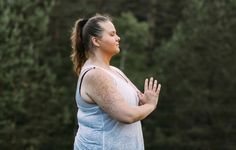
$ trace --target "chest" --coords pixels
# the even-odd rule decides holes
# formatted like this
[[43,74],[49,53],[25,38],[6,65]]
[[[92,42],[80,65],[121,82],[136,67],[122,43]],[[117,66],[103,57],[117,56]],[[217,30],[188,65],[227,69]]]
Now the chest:
[[117,87],[117,88],[120,92],[120,93],[125,101],[129,104],[133,106],[137,106],[139,102],[138,103],[138,98],[137,93],[133,86],[129,82],[125,80],[121,77],[114,77],[115,83]]

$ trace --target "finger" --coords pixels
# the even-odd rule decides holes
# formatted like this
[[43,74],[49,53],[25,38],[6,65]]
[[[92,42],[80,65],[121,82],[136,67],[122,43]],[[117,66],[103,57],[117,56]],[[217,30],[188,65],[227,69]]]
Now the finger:
[[158,89],[157,87],[156,93],[159,94],[161,89],[161,84],[158,84]]
[[140,91],[138,94],[138,96],[139,100],[143,100],[144,96]]
[[154,82],[153,89],[155,93],[157,89],[157,80],[154,80]]
[[145,81],[144,90],[144,93],[147,89],[148,91],[148,79],[146,77]]
[[149,88],[148,86],[149,90],[152,90],[153,86],[153,77],[151,77],[149,81]]

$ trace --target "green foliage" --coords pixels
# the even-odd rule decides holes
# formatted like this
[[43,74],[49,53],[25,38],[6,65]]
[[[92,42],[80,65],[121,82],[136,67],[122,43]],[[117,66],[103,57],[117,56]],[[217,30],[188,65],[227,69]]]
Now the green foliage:
[[129,49],[130,47],[130,51],[142,50],[146,48],[147,44],[148,28],[148,26],[146,22],[139,22],[131,12],[127,12],[129,13],[122,13],[121,16],[120,16],[114,20],[114,22],[118,30],[118,34],[120,35],[121,39],[121,46],[125,48],[125,49]]
[[58,87],[55,81],[56,75],[51,69],[44,54],[51,49],[48,47],[49,41],[48,30],[49,16],[54,1],[37,1],[26,0],[24,1],[7,1],[1,2],[0,33],[1,34],[0,41],[0,71],[1,69],[0,78],[0,112],[0,149],[21,149],[28,150],[45,149],[47,145],[50,149],[59,145],[55,143],[57,140],[56,136],[60,127],[59,123],[63,124],[64,116],[60,115],[61,110],[60,101],[62,94],[62,88]]
[[[74,133],[77,129],[76,123],[76,106],[74,97],[77,79],[72,72],[72,64],[69,57],[70,53],[70,31],[76,19],[93,15],[97,13],[103,13],[111,15],[114,20],[114,24],[121,39],[120,43],[121,53],[113,58],[112,64],[121,68],[132,81],[142,90],[144,78],[152,76],[157,77],[163,86],[157,110],[143,121],[143,131],[146,150],[154,150],[158,149],[165,150],[187,150],[191,149],[196,150],[212,149],[217,150],[235,150],[235,126],[236,122],[235,101],[235,70],[236,47],[235,43],[236,23],[235,17],[236,1],[232,0],[225,1],[217,0],[206,1],[202,0],[177,1],[165,0],[138,1],[134,0],[128,1],[120,0],[114,1],[92,0],[67,1],[33,0],[2,0],[0,4],[0,110],[0,149],[35,150],[71,149],[74,138]],[[153,65],[148,66],[147,60]]]
[[[119,66],[122,70],[128,70],[133,68],[131,67],[135,67],[137,69],[142,66],[141,65],[142,61],[146,61],[144,55],[140,55],[141,53],[145,54],[145,50],[147,46],[148,42],[147,40],[148,32],[148,26],[146,22],[140,22],[136,19],[132,13],[128,12],[129,13],[122,13],[121,16],[117,17],[114,19],[114,23],[117,29],[119,35],[121,39],[120,43],[121,53],[116,60],[119,60],[120,63]],[[139,60],[139,62],[137,61],[135,60]]]
[[[201,150],[210,149],[218,150],[225,149],[230,150],[235,148],[235,130],[234,128],[236,119],[235,104],[235,94],[233,91],[236,84],[234,79],[236,61],[235,60],[236,55],[235,50],[236,46],[234,41],[236,37],[235,33],[236,20],[231,16],[236,7],[235,3],[228,1],[216,1],[193,0],[188,3],[188,7],[184,10],[185,20],[179,24],[171,40],[163,45],[159,50],[159,59],[161,59],[161,71],[163,83],[163,98],[165,102],[161,103],[160,121],[160,128],[163,130],[157,129],[156,140],[149,148],[153,150],[155,146],[164,149],[203,149]],[[165,118],[169,111],[172,113],[170,120]],[[169,124],[166,128],[166,123],[161,123],[165,121]],[[159,138],[163,140],[158,141]]]
[[186,0],[177,1],[169,0],[150,0],[149,5],[149,11],[148,9],[149,17],[148,21],[151,27],[150,28],[150,36],[151,34],[154,39],[149,39],[152,40],[153,40],[153,48],[161,46],[162,43],[169,40],[172,36],[175,28],[178,24],[180,22],[183,20],[183,10],[185,6],[186,8]]

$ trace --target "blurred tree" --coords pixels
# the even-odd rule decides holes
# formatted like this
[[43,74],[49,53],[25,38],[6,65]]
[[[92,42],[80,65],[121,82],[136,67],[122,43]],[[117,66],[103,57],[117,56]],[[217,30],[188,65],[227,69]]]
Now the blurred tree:
[[147,9],[146,13],[147,19],[146,19],[149,25],[149,34],[148,38],[147,57],[149,58],[146,62],[146,67],[155,66],[156,62],[156,60],[154,57],[153,53],[157,50],[156,47],[160,47],[163,42],[170,39],[176,26],[182,19],[182,11],[185,5],[185,0],[181,1],[165,0],[149,0],[147,4]]
[[[49,43],[50,39],[48,33],[48,29],[49,17],[55,1],[37,1],[33,0],[15,1],[9,0],[0,2],[0,25],[1,23],[0,32],[0,62],[0,112],[0,149],[8,150],[9,149],[26,150],[51,149],[59,149],[63,148],[65,142],[58,142],[66,139],[61,132],[68,119],[67,111],[63,109],[61,101],[63,90],[56,82],[56,73],[51,70],[51,65],[47,54],[51,49]],[[64,147],[65,149],[69,149],[69,147]]]
[[[235,66],[236,64],[236,46],[235,42],[236,36],[236,20],[235,15],[236,3],[232,0],[227,1],[215,0],[210,1],[198,0],[190,0],[187,4],[184,10],[184,21],[179,24],[171,40],[163,44],[158,53],[159,66],[161,66],[159,73],[163,83],[162,90],[162,101],[160,101],[158,116],[154,115],[158,120],[158,125],[152,133],[148,133],[149,130],[146,130],[147,139],[154,139],[149,146],[148,144],[146,149],[172,149],[187,150],[192,149],[203,150],[207,149],[222,150],[232,150],[236,148],[235,139],[236,141],[236,120],[235,101],[236,95],[234,91],[236,86],[236,81],[234,77],[236,70]],[[150,126],[155,123],[151,117],[146,127]]]
[[[129,65],[136,68],[136,69],[141,66],[141,60],[145,59],[144,55],[140,55],[141,53],[145,54],[145,51],[144,51],[147,46],[147,42],[148,26],[146,22],[138,22],[137,20],[131,12],[127,13],[122,13],[121,16],[117,17],[114,19],[114,23],[118,31],[118,35],[119,35],[121,39],[120,44],[121,50],[120,59],[120,63],[119,65],[120,69],[124,70],[126,62],[125,62],[127,58],[125,57],[128,57],[128,61]],[[132,59],[137,59],[140,61],[136,61]]]
[[70,53],[70,31],[76,19],[93,15],[98,12],[109,14],[115,18],[114,22],[121,37],[121,53],[112,60],[112,65],[124,67],[124,71],[142,91],[144,77],[157,76],[162,84],[162,91],[157,113],[153,114],[143,122],[143,127],[146,146],[147,150],[166,149],[217,149],[234,149],[235,131],[235,105],[234,98],[235,80],[233,75],[235,74],[235,53],[232,49],[235,49],[235,0],[222,1],[218,0],[207,1],[201,0],[180,1],[162,0],[155,1],[135,0],[128,1],[122,0],[113,1],[105,0],[71,0],[65,1],[57,0],[55,5],[48,0],[35,0],[16,1],[0,1],[1,12],[0,21],[1,25],[0,30],[0,71],[0,149],[71,149],[73,142],[73,128],[76,132],[76,107],[74,99],[77,77],[72,75],[72,65],[69,57]]

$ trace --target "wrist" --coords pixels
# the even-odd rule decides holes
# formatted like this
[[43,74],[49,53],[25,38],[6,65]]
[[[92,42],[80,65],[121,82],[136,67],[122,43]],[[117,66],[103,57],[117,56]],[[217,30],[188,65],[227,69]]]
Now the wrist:
[[147,105],[152,111],[155,110],[156,106],[155,104],[149,103],[144,104]]

